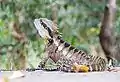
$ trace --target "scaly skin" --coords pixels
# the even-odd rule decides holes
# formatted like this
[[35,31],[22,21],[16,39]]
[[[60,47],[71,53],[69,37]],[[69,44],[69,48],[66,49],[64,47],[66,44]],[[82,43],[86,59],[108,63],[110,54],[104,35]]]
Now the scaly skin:
[[45,18],[41,18],[39,19],[35,19],[34,23],[37,30],[39,34],[43,39],[47,39],[48,43],[46,44],[45,53],[45,58],[40,62],[39,66],[40,68],[44,68],[47,60],[50,58],[56,63],[57,69],[58,70],[60,70],[70,72],[77,72],[81,71],[85,72],[90,71],[104,71],[106,68],[106,64],[107,64],[105,60],[106,59],[100,58],[102,57],[90,55],[86,53],[82,50],[80,50],[74,47],[63,40],[58,32],[56,25],[51,21]]

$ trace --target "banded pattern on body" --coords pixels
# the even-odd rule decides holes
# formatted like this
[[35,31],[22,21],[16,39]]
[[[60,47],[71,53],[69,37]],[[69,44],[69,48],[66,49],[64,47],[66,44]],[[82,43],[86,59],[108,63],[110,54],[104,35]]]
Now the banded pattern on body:
[[45,57],[40,63],[39,67],[44,68],[46,61],[50,58],[55,62],[59,69],[57,70],[68,71],[74,71],[71,69],[73,64],[76,63],[79,65],[85,65],[89,67],[89,71],[104,71],[106,68],[106,63],[105,59],[102,58],[98,56],[89,55],[87,54],[82,50],[80,50],[72,46],[68,43],[63,40],[59,34],[57,28],[52,21],[49,20],[44,18],[39,18],[41,19],[35,19],[34,23],[37,30],[39,34],[42,38],[46,38],[48,41],[47,45],[46,43],[45,54],[46,56]]

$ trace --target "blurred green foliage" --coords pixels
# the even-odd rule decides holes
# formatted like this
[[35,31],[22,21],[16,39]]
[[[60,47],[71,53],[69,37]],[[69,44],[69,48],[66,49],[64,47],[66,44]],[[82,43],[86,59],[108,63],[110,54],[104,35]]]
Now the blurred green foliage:
[[[20,67],[20,62],[22,65],[24,60],[25,66],[26,67],[36,67],[40,60],[43,55],[44,47],[44,42],[41,38],[36,35],[37,34],[33,24],[33,20],[36,18],[44,17],[53,20],[52,17],[53,12],[52,9],[55,4],[57,8],[57,22],[60,33],[61,32],[64,39],[76,47],[85,49],[88,51],[90,51],[89,47],[90,45],[94,46],[98,46],[99,42],[99,38],[98,37],[100,29],[99,26],[100,26],[100,22],[102,18],[103,12],[106,2],[106,0],[0,0],[0,68],[13,69],[18,69],[23,68],[25,67]],[[25,44],[18,40],[13,36],[13,32],[15,31],[15,25],[13,24],[16,24],[20,31],[20,32],[24,33],[26,38],[27,38],[27,42]],[[120,16],[119,11],[120,13],[119,6],[118,6],[117,16],[116,27],[118,33],[120,30]],[[120,5],[120,2],[118,2],[118,5]]]

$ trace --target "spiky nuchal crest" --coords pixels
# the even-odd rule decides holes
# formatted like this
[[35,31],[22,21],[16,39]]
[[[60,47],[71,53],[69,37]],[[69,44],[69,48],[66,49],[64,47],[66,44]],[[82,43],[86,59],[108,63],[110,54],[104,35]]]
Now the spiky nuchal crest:
[[58,33],[58,30],[57,25],[52,22],[52,21],[45,18],[38,18],[40,19],[35,19],[34,22],[34,24],[39,34],[42,38],[49,39],[54,38],[52,37]]

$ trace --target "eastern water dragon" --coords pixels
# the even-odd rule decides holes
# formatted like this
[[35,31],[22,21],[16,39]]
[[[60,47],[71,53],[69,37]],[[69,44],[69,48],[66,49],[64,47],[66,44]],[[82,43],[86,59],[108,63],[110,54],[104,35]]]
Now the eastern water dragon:
[[70,72],[88,71],[102,71],[106,70],[107,66],[107,61],[103,58],[99,56],[95,56],[87,54],[85,51],[81,50],[78,49],[74,47],[70,44],[68,42],[64,41],[59,32],[56,23],[55,25],[52,21],[45,18],[41,18],[39,19],[35,19],[34,22],[35,27],[37,31],[41,38],[46,39],[44,40],[48,40],[47,41],[45,49],[45,58],[43,58],[43,60],[39,63],[38,68],[43,68],[44,70],[46,62],[49,58],[53,60],[56,64],[57,68],[55,69],[58,70]]

